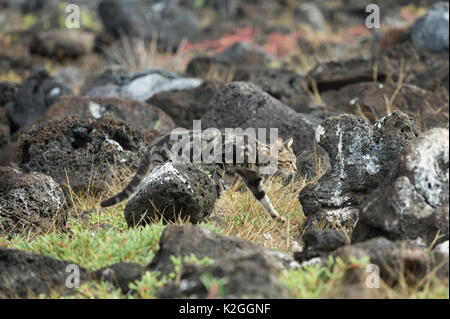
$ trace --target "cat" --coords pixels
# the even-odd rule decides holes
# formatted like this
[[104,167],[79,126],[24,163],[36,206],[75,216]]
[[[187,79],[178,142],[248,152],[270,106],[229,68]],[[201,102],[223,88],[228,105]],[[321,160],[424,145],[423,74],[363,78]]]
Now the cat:
[[181,158],[189,161],[212,173],[212,177],[218,188],[219,195],[223,192],[222,181],[225,171],[232,171],[241,177],[248,188],[269,214],[272,218],[285,223],[285,219],[278,214],[264,190],[262,176],[267,174],[271,168],[273,173],[277,172],[290,175],[296,172],[296,157],[291,147],[293,142],[292,137],[284,142],[280,137],[271,145],[263,144],[251,135],[225,132],[217,130],[209,131],[189,131],[185,129],[183,143],[172,136],[181,135],[172,131],[154,141],[146,152],[134,177],[126,187],[118,194],[101,202],[101,207],[107,207],[117,204],[130,196],[150,171],[156,166],[161,165],[168,161],[179,162]]

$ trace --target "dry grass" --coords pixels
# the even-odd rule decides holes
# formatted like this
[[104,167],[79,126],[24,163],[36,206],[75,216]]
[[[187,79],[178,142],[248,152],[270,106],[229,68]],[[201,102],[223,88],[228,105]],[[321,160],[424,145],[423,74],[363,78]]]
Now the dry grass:
[[155,32],[151,40],[146,40],[142,38],[133,38],[123,35],[121,36],[119,41],[111,46],[103,48],[103,53],[105,57],[105,63],[112,67],[119,67],[131,73],[135,73],[147,69],[156,68],[174,72],[183,72],[188,60],[191,58],[191,54],[182,53],[186,42],[182,41],[174,53],[171,49],[167,49],[165,53],[158,50],[158,36]]

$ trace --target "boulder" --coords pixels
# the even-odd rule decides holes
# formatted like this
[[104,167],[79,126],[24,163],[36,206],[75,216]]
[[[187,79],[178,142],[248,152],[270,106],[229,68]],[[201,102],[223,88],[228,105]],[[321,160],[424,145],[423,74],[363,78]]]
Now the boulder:
[[190,88],[182,90],[174,90],[157,93],[148,100],[147,103],[154,105],[170,115],[177,127],[181,127],[187,129],[192,129],[193,125],[193,120],[198,120],[206,111],[209,101],[216,92],[224,86],[224,85],[216,81],[205,81],[203,84],[195,88]]
[[5,115],[3,110],[0,107],[0,150],[3,150],[4,147],[9,144],[11,139],[9,122]]
[[278,271],[298,268],[299,264],[293,260],[290,256],[279,251],[263,248],[255,245],[245,240],[231,236],[222,236],[206,228],[192,225],[184,225],[180,226],[174,225],[169,225],[164,230],[159,243],[159,249],[154,258],[148,267],[149,270],[159,272],[163,275],[168,274],[174,271],[174,266],[171,260],[171,256],[184,258],[189,256],[194,255],[199,259],[207,258],[218,261],[221,257],[239,254],[258,253],[262,255],[272,267]]
[[326,229],[322,231],[308,230],[303,234],[302,239],[304,243],[304,247],[302,251],[294,253],[294,257],[297,262],[302,263],[316,257],[323,257],[327,256],[332,252],[348,243],[347,239],[343,233],[335,230]]
[[20,87],[20,84],[11,82],[0,82],[0,107],[4,107],[9,102],[13,101],[15,97],[15,96],[18,91]]
[[67,115],[77,115],[81,120],[90,119],[97,119],[107,114],[111,114],[116,118],[128,123],[134,130],[157,130],[163,132],[169,131],[175,128],[175,124],[171,118],[164,112],[160,109],[149,104],[137,101],[122,100],[117,98],[93,98],[95,99],[71,96],[67,96],[61,98],[48,109],[41,118],[41,121],[44,121]]
[[101,19],[106,30],[115,35],[120,36],[124,35],[138,37],[142,37],[146,39],[152,39],[156,33],[159,40],[169,47],[175,47],[184,39],[190,40],[196,33],[199,29],[199,23],[194,15],[184,8],[181,8],[174,0],[137,0],[130,2],[126,2],[118,0],[102,0],[98,7],[98,12]]
[[24,130],[20,136],[18,154],[20,167],[27,171],[41,172],[49,175],[67,191],[68,181],[72,190],[76,192],[82,192],[91,191],[95,193],[108,190],[116,174],[129,173],[129,170],[137,169],[140,149],[148,146],[158,134],[156,131],[137,131],[133,129],[126,123],[115,118],[109,113],[97,119],[80,120],[78,116],[66,116],[53,120],[33,125]]
[[383,236],[393,240],[407,240],[412,241],[417,245],[428,247],[439,233],[438,243],[449,239],[449,212],[448,208],[449,202],[449,135],[448,130],[436,128],[426,132],[419,138],[411,142],[406,148],[401,156],[397,165],[393,167],[388,176],[379,186],[362,204],[360,211],[360,219],[353,232],[352,242],[361,242],[376,236]]
[[193,164],[189,163],[177,163],[167,162],[165,164],[155,167],[151,173],[143,180],[127,203],[124,213],[128,226],[132,227],[140,224],[144,225],[163,217],[164,221],[175,221],[179,218],[186,220],[192,223],[197,223],[201,222],[212,212],[217,195],[217,186],[210,178]]
[[[157,290],[157,298],[183,298],[194,296],[198,298],[229,298],[233,299],[246,298],[267,298],[271,299],[288,298],[289,294],[281,284],[275,275],[275,271],[263,256],[257,252],[246,252],[227,255],[220,258],[211,266],[186,265],[182,268],[179,282],[168,283]],[[223,282],[219,287],[208,286],[207,278],[212,277]]]
[[229,84],[214,95],[209,104],[208,109],[201,119],[203,128],[208,128],[212,127],[220,129],[229,128],[240,128],[244,129],[251,128],[257,129],[261,128],[266,130],[266,139],[261,142],[269,144],[270,128],[274,128],[278,129],[278,136],[284,139],[292,137],[294,141],[292,147],[295,153],[299,154],[304,151],[313,151],[314,147],[314,132],[321,120],[314,116],[296,112],[251,83],[238,82],[234,82]]
[[95,41],[95,34],[78,29],[53,29],[51,30],[45,30],[38,33],[34,36],[30,43],[30,51],[32,54],[36,54],[52,58],[57,58],[61,59],[68,58],[75,58],[93,52]]
[[16,131],[21,128],[26,124],[32,122],[37,121],[44,112],[62,95],[72,95],[72,90],[64,85],[57,82],[43,69],[32,72],[30,75],[22,84],[20,88],[17,92],[13,101],[9,102],[5,107],[6,114],[10,121],[11,125],[12,131]]
[[359,259],[369,257],[370,268],[365,269],[356,267],[347,271],[344,278],[344,283],[349,284],[359,284],[366,285],[369,274],[375,271],[379,271],[380,278],[384,280],[388,285],[393,286],[398,283],[399,278],[404,278],[409,285],[417,285],[427,275],[433,273],[433,276],[444,279],[449,277],[449,262],[448,257],[439,252],[429,251],[420,247],[399,241],[391,241],[383,237],[377,237],[364,242],[341,247],[332,254],[334,258],[339,258],[345,262],[353,258]]
[[[390,99],[396,90],[397,86],[395,85],[372,82],[364,82],[345,86],[339,90],[332,90],[324,92],[321,97],[328,107],[340,113],[346,113],[362,115],[372,123],[374,123],[385,115],[387,107],[386,102],[386,98]],[[443,106],[442,103],[434,93],[415,86],[407,84],[403,84],[396,96],[391,107],[392,111],[399,110],[415,118],[418,123],[421,123],[421,127],[448,127],[448,122],[447,117],[443,114],[448,114],[448,107]],[[441,112],[435,111],[441,107]]]
[[380,183],[394,165],[409,142],[418,136],[420,132],[414,120],[401,112],[397,111],[385,117],[372,126],[368,124],[360,117],[353,115],[344,115],[328,117],[317,129],[315,136],[316,142],[328,153],[332,167],[315,183],[310,184],[301,190],[299,197],[304,212],[307,217],[307,227],[316,226],[322,221],[326,224],[345,224],[352,227],[358,216],[359,206]]
[[65,225],[67,217],[67,213],[64,206],[65,200],[63,192],[57,183],[49,176],[39,173],[35,173],[25,174],[11,167],[0,167],[0,236],[16,234],[33,236],[37,234],[46,233],[53,230],[61,230]]
[[448,52],[449,48],[449,3],[447,2],[441,1],[434,4],[427,12],[424,16],[416,20],[412,28],[412,40],[418,45],[422,46],[431,51],[438,52],[444,51]]
[[88,82],[91,86],[85,86],[82,90],[85,96],[92,98],[98,98],[115,97],[130,100],[145,101],[149,99],[155,94],[166,91],[187,89],[194,88],[202,84],[201,79],[191,78],[184,78],[174,73],[156,69],[144,71],[128,76],[121,72],[116,73],[110,71],[105,74],[101,74],[98,78],[93,79]]
[[107,282],[120,289],[125,294],[130,293],[129,284],[135,281],[140,279],[144,273],[144,267],[139,264],[135,263],[124,262],[121,262],[99,269],[90,273],[88,278],[103,282]]
[[27,298],[36,297],[40,294],[50,295],[51,292],[56,292],[65,295],[75,291],[71,288],[68,288],[66,283],[74,283],[69,276],[75,274],[74,268],[77,267],[80,278],[80,284],[87,276],[87,270],[69,261],[62,261],[50,257],[32,253],[13,249],[9,249],[0,247],[0,298]]

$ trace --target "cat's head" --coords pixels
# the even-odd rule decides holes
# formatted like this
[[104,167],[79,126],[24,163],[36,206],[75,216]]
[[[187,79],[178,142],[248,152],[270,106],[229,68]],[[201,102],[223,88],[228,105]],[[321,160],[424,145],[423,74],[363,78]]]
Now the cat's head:
[[280,138],[276,139],[278,140],[271,146],[277,150],[278,157],[277,155],[278,170],[281,171],[293,172],[297,171],[296,163],[297,159],[291,147],[293,142],[292,138],[287,139],[289,140],[284,141]]

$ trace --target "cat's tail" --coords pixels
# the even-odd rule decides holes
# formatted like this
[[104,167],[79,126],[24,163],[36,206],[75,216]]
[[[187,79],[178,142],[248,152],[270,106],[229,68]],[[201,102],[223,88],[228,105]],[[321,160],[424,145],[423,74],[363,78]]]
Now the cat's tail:
[[108,207],[116,204],[126,199],[134,192],[137,187],[146,176],[150,168],[151,164],[151,160],[146,157],[141,163],[135,175],[128,185],[119,193],[112,197],[105,200],[100,203],[101,207]]

